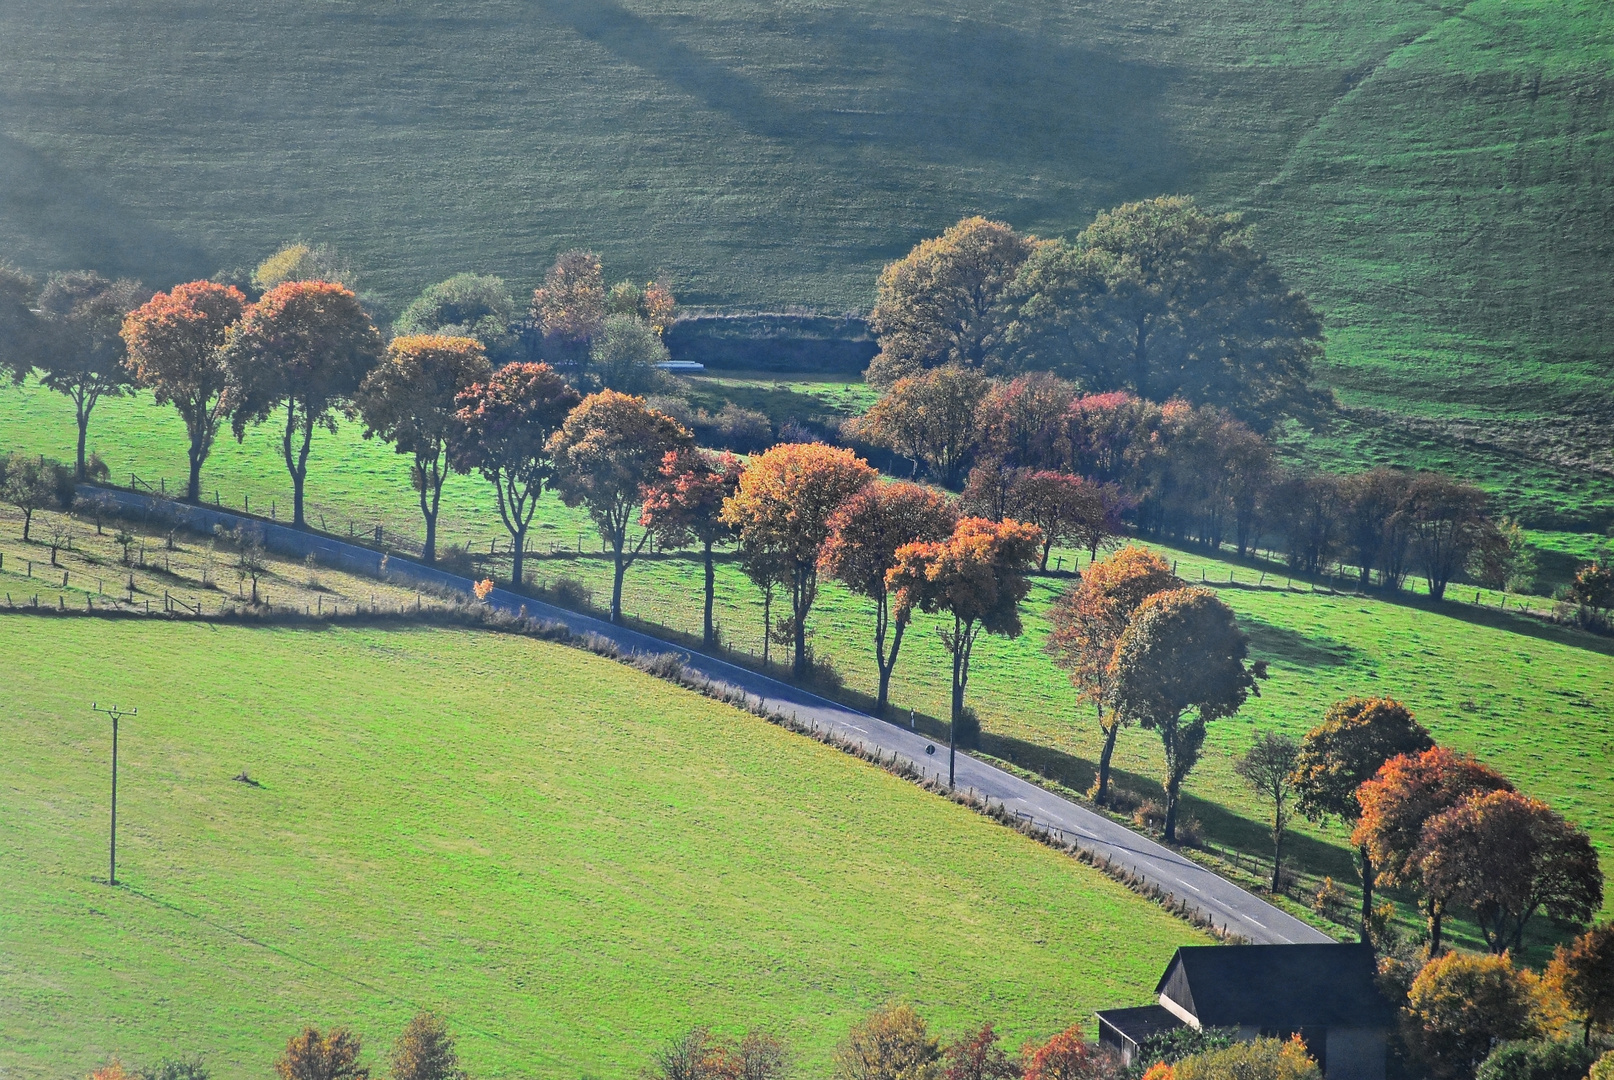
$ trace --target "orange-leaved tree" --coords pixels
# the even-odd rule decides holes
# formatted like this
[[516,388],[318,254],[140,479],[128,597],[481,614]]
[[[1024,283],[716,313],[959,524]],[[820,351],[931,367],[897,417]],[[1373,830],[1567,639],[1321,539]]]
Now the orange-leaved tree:
[[241,322],[230,332],[225,358],[233,385],[232,429],[239,442],[248,424],[262,423],[280,408],[286,412],[281,450],[293,483],[293,525],[304,527],[304,487],[313,434],[317,426],[335,432],[339,415],[353,415],[353,398],[381,351],[380,336],[353,292],[341,285],[319,281],[289,281],[275,287],[247,310]]
[[1419,754],[1402,754],[1386,762],[1355,794],[1361,813],[1351,840],[1368,853],[1379,880],[1387,884],[1413,886],[1421,892],[1429,929],[1429,955],[1438,955],[1441,950],[1441,927],[1449,896],[1432,890],[1421,874],[1425,823],[1476,793],[1513,789],[1510,782],[1474,758],[1443,747],[1434,747]]
[[521,585],[526,536],[552,467],[547,442],[581,398],[550,365],[539,363],[516,363],[500,368],[484,382],[477,382],[456,395],[457,412],[450,450],[452,466],[461,473],[476,469],[495,487],[500,517],[512,539],[512,585]]
[[1251,693],[1258,694],[1257,680],[1267,677],[1264,661],[1247,662],[1248,644],[1230,607],[1206,589],[1184,588],[1156,593],[1143,601],[1118,641],[1107,672],[1106,701],[1124,717],[1160,734],[1164,753],[1165,839],[1174,840],[1182,783],[1199,759],[1209,722],[1235,714]]
[[996,522],[982,518],[963,518],[945,541],[906,544],[896,552],[896,564],[887,575],[895,611],[903,616],[915,608],[952,617],[950,628],[944,622],[938,631],[952,658],[952,685],[949,742],[949,785],[954,784],[958,730],[964,717],[966,692],[973,648],[982,631],[1013,638],[1022,631],[1019,607],[1029,588],[1025,575],[1035,560],[1041,536],[1036,527],[1013,521]]
[[1614,923],[1604,923],[1591,928],[1567,945],[1559,944],[1545,974],[1545,982],[1560,994],[1569,1007],[1572,1015],[1583,1023],[1583,1043],[1589,1046],[1594,1030],[1608,1031],[1614,1028]]
[[1024,1080],[1108,1080],[1120,1077],[1123,1071],[1119,1058],[1111,1049],[1085,1040],[1081,1026],[1075,1025],[1054,1035],[1043,1044],[1027,1043],[1021,1053]]
[[815,443],[781,444],[752,458],[742,474],[737,491],[724,503],[723,520],[738,532],[743,549],[768,553],[786,568],[792,608],[793,662],[796,677],[806,677],[810,663],[806,645],[808,616],[816,597],[819,559],[831,528],[831,519],[844,503],[874,480],[877,472],[851,451]]
[[607,389],[584,398],[550,439],[549,450],[554,466],[556,488],[567,506],[585,506],[601,537],[612,547],[614,566],[610,619],[621,622],[621,594],[625,571],[642,551],[652,533],[647,529],[630,545],[628,529],[639,520],[646,490],[658,480],[666,454],[693,449],[693,436],[674,419],[648,405],[644,399]]
[[1116,645],[1139,605],[1150,595],[1183,586],[1166,561],[1141,546],[1128,545],[1104,560],[1090,564],[1081,579],[1057,600],[1051,613],[1052,628],[1045,647],[1058,665],[1066,670],[1081,700],[1093,703],[1104,739],[1094,791],[1095,803],[1107,805],[1111,761],[1123,717],[1105,704],[1109,666]]
[[365,424],[364,437],[378,436],[394,444],[397,453],[412,456],[411,481],[417,492],[426,530],[423,556],[427,563],[435,563],[437,522],[442,488],[449,469],[448,446],[460,431],[457,397],[461,392],[489,378],[492,370],[481,343],[474,338],[431,335],[412,335],[394,338],[380,364],[368,374],[358,392],[357,403]]
[[702,546],[704,574],[703,648],[710,649],[717,643],[713,614],[715,587],[714,545],[732,538],[733,530],[720,518],[724,502],[736,491],[743,464],[732,452],[719,454],[688,447],[665,452],[658,476],[646,486],[640,523],[655,533],[663,545],[676,546],[693,540]]
[[189,440],[187,499],[194,503],[200,499],[200,472],[230,407],[224,349],[229,331],[241,320],[248,302],[236,287],[204,281],[176,285],[169,293],[160,292],[123,318],[121,333],[127,349],[127,362],[137,385],[151,390],[157,404],[173,404],[184,422]]
[[1468,1080],[1499,1041],[1538,1037],[1543,1033],[1537,1006],[1539,996],[1534,975],[1517,969],[1506,955],[1480,956],[1453,950],[1426,963],[1413,982],[1402,1015],[1402,1038],[1433,1080]]
[[861,438],[928,466],[944,486],[956,487],[961,471],[975,446],[977,436],[976,413],[990,383],[978,370],[956,364],[900,378],[852,427]]
[[900,481],[871,484],[852,496],[832,517],[830,533],[820,557],[820,568],[854,592],[875,601],[874,650],[879,676],[875,713],[882,716],[887,706],[890,680],[909,620],[909,612],[901,612],[893,619],[887,576],[896,563],[896,551],[910,542],[939,542],[951,534],[958,516],[952,502],[943,495],[920,485]]
[[[1362,816],[1357,793],[1362,784],[1373,777],[1388,760],[1402,754],[1418,754],[1434,746],[1433,740],[1402,703],[1388,698],[1365,698],[1353,696],[1330,705],[1322,723],[1304,737],[1295,782],[1300,812],[1313,821],[1336,817],[1353,826]],[[1376,870],[1369,849],[1358,844],[1358,866],[1362,884],[1361,933],[1366,942],[1373,911],[1372,896]]]
[[535,290],[532,301],[532,313],[546,337],[571,345],[586,344],[598,331],[605,317],[606,295],[600,258],[595,253],[575,248],[561,254],[547,273],[543,286]]
[[1426,889],[1473,909],[1488,945],[1494,953],[1521,948],[1524,929],[1536,912],[1542,909],[1559,922],[1584,925],[1603,905],[1602,875],[1596,852],[1587,833],[1567,822],[1543,802],[1508,790],[1473,795],[1429,821],[1423,831],[1420,873]]

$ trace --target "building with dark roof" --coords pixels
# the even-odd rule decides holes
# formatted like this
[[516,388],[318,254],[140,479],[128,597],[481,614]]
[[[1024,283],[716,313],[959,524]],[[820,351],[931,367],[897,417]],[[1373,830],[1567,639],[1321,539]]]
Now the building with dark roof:
[[1328,1080],[1385,1080],[1387,1039],[1395,1013],[1376,988],[1376,963],[1371,946],[1355,944],[1292,944],[1180,947],[1157,984],[1158,1005],[1099,1012],[1099,1041],[1114,1047],[1129,1064],[1146,1038],[1177,1026],[1232,1029],[1240,1040],[1299,1035]]

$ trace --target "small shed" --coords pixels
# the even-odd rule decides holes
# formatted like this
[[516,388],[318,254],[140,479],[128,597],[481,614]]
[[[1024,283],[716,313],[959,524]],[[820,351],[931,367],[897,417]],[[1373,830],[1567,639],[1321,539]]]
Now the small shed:
[[1358,944],[1292,944],[1180,947],[1157,984],[1158,1005],[1099,1012],[1099,1038],[1129,1061],[1147,1037],[1177,1025],[1234,1029],[1239,1039],[1300,1036],[1328,1080],[1385,1080],[1388,1035],[1395,1015],[1376,987],[1376,962],[1370,946]]

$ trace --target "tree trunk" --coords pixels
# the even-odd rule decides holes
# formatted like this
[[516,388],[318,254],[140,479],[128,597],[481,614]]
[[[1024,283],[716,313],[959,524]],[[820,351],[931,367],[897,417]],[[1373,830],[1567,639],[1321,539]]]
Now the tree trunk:
[[30,536],[31,520],[33,509],[26,507],[23,509],[24,515],[24,530],[22,538],[25,543],[29,542]]
[[189,462],[189,473],[186,498],[189,503],[200,504],[200,475],[207,451],[193,440],[188,454]]
[[[899,620],[893,631],[890,651],[879,663],[879,681],[875,714],[883,717],[889,705],[889,685],[907,624],[905,620]],[[877,655],[880,648],[877,644]]]
[[793,574],[792,605],[794,640],[793,673],[797,679],[805,679],[808,673],[805,633],[805,604],[808,568],[798,566]]
[[1281,891],[1282,830],[1280,829],[1276,810],[1275,809],[1274,828],[1274,866],[1270,892],[1276,897]]
[[423,558],[428,565],[436,564],[436,528],[440,503],[441,490],[445,477],[438,471],[436,460],[428,462],[417,457],[415,467],[421,479],[419,500],[426,528]]
[[1045,534],[1044,542],[1042,546],[1038,568],[1040,572],[1045,572],[1053,540],[1052,531]]
[[764,591],[763,599],[764,613],[764,631],[763,652],[762,656],[765,671],[770,661],[771,631],[772,633],[771,620],[772,587]]
[[81,482],[86,479],[86,456],[87,430],[89,419],[89,409],[82,406],[77,411],[77,420],[78,428],[76,456],[76,478]]
[[1360,870],[1362,889],[1361,921],[1360,936],[1362,942],[1367,943],[1370,939],[1368,929],[1373,906],[1372,899],[1376,875],[1369,851],[1364,844],[1359,847]]
[[621,610],[621,595],[626,566],[623,555],[624,536],[614,537],[614,550],[613,587],[610,611],[610,622],[620,625],[622,621]]
[[704,563],[704,584],[705,590],[703,624],[703,648],[709,651],[715,647],[715,631],[713,615],[715,588],[715,572],[712,541],[707,540],[703,545]]
[[519,530],[508,530],[512,538],[512,567],[510,583],[513,589],[519,590],[523,584],[524,552],[525,526]]
[[964,646],[959,638],[955,636],[956,645],[953,658],[951,708],[951,717],[949,727],[949,788],[954,786],[956,771],[957,728],[962,719],[964,704],[964,682],[962,676],[967,661]]
[[1117,740],[1120,723],[1116,723],[1105,729],[1103,723],[1103,706],[1098,704],[1097,709],[1104,738],[1099,765],[1095,803],[1098,807],[1106,807],[1109,802],[1109,789],[1112,757]]
[[1437,898],[1429,899],[1427,922],[1430,942],[1429,949],[1429,956],[1431,960],[1441,953],[1442,923],[1444,910],[1442,902]]
[[1175,842],[1175,833],[1180,782],[1175,776],[1169,774],[1165,788],[1166,804],[1164,828],[1164,839],[1169,842]]

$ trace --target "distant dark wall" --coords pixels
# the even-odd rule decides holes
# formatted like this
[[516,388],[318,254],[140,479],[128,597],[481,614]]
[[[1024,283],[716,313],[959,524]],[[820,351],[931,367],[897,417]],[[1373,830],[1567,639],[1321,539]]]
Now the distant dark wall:
[[744,369],[789,372],[862,372],[879,349],[865,321],[859,317],[771,314],[699,315],[678,319],[666,332],[665,340],[672,359],[694,361],[716,369]]

